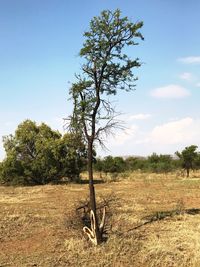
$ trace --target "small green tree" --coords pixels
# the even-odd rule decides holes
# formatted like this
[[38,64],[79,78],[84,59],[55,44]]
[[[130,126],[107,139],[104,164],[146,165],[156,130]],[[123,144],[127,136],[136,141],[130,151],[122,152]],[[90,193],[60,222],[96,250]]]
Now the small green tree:
[[104,172],[107,173],[119,173],[124,171],[125,169],[125,162],[123,158],[121,157],[116,157],[108,156],[103,159],[103,165],[102,167]]
[[160,173],[165,173],[173,170],[174,168],[173,160],[171,156],[169,155],[158,155],[155,153],[152,154],[152,155],[148,157],[147,162],[148,169],[153,172]]
[[197,160],[198,156],[198,152],[196,151],[198,147],[199,146],[193,145],[190,146],[185,148],[182,152],[178,152],[178,151],[175,153],[181,161],[182,167],[186,170],[187,174],[187,177],[189,177],[190,170],[194,168],[195,161]]
[[102,178],[103,166],[103,159],[99,158],[96,158],[94,164],[94,170],[100,173],[100,178]]
[[148,163],[147,165],[147,159],[144,157],[134,157],[130,156],[125,159],[126,169],[130,171],[140,170],[145,171],[146,171],[148,166],[147,167]]
[[80,52],[80,56],[86,61],[82,66],[82,74],[76,76],[77,82],[72,85],[70,92],[73,102],[74,107],[70,125],[71,130],[81,133],[84,137],[87,144],[87,150],[90,199],[92,227],[92,229],[84,228],[89,237],[94,244],[98,244],[102,242],[103,226],[99,227],[96,209],[96,200],[93,179],[93,166],[92,153],[95,141],[99,141],[103,146],[103,141],[102,137],[108,134],[115,127],[117,123],[115,119],[116,113],[108,97],[116,94],[119,89],[129,91],[133,89],[137,79],[133,74],[132,69],[140,66],[138,58],[132,59],[128,57],[124,50],[127,46],[133,46],[137,45],[136,39],[144,39],[139,30],[143,26],[142,22],[133,23],[126,17],[121,17],[121,12],[117,10],[113,12],[105,9],[99,17],[94,17],[90,23],[90,30],[84,33],[85,41],[83,47]]
[[195,169],[200,169],[200,154],[198,151],[198,155],[195,159],[194,166]]
[[62,137],[60,133],[51,129],[50,127],[43,123],[37,127],[36,123],[30,120],[26,120],[18,126],[14,136],[10,135],[3,138],[4,147],[6,152],[6,157],[1,166],[1,179],[4,183],[11,184],[21,184],[26,185],[45,184],[54,181],[59,181],[60,178],[66,176],[71,180],[76,180],[79,178],[79,174],[81,170],[85,149],[83,144],[78,137],[71,134],[67,134]]

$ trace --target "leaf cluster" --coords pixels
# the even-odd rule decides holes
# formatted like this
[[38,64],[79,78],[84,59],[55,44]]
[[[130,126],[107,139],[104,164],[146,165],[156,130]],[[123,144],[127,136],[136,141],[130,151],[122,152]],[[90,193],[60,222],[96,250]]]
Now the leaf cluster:
[[198,146],[194,145],[190,145],[192,146],[185,147],[185,149],[180,152],[176,151],[178,152],[175,153],[177,156],[181,161],[182,167],[186,169],[190,169],[195,168],[195,166],[199,159],[199,152],[197,152],[197,150]]
[[58,131],[53,131],[50,127],[43,123],[39,126],[34,122],[30,120],[27,120],[19,125],[14,135],[4,136],[3,142],[6,153],[6,157],[1,165],[1,181],[7,184],[22,184],[26,185],[43,184],[51,182],[58,182],[63,177],[68,177],[68,179],[73,180],[78,179],[85,156],[85,147],[79,137],[71,134],[67,134],[63,136]]
[[79,55],[85,60],[81,68],[82,73],[76,76],[77,82],[72,84],[70,92],[74,107],[73,113],[70,119],[70,128],[77,132],[81,133],[87,141],[99,140],[101,144],[102,139],[100,138],[101,134],[109,134],[111,130],[117,126],[119,122],[115,119],[117,114],[114,107],[111,102],[109,96],[116,94],[119,89],[129,91],[134,89],[136,78],[133,73],[133,68],[138,68],[141,64],[138,58],[130,59],[126,53],[125,48],[129,46],[133,46],[138,44],[137,40],[142,40],[144,39],[139,29],[143,26],[143,22],[132,23],[127,17],[121,17],[121,13],[118,9],[113,12],[108,10],[104,10],[101,15],[93,18],[90,23],[90,29],[84,33],[85,41]]

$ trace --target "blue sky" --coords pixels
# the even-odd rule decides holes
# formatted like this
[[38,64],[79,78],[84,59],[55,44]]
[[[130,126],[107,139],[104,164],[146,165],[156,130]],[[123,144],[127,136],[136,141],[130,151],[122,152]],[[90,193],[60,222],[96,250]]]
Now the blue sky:
[[[78,54],[83,42],[83,32],[88,29],[89,22],[93,16],[98,15],[104,9],[121,9],[122,15],[127,16],[134,21],[143,20],[144,24],[142,32],[146,40],[139,45],[128,50],[131,57],[139,57],[144,64],[136,73],[139,78],[135,92],[127,93],[120,93],[115,97],[117,109],[124,114],[122,119],[126,122],[127,129],[123,132],[119,132],[108,140],[107,146],[110,151],[105,152],[99,151],[101,155],[111,154],[116,155],[147,155],[153,152],[172,154],[188,145],[195,144],[200,146],[200,111],[199,107],[200,87],[200,36],[199,32],[200,18],[199,14],[200,6],[200,1],[196,0],[122,0],[76,0],[72,1],[62,0],[0,0],[0,137],[14,132],[18,124],[28,118],[34,120],[38,123],[45,122],[55,129],[63,131],[63,118],[70,114],[72,106],[68,100],[69,81],[74,81],[74,73],[79,71],[81,61]],[[2,144],[0,141],[0,161],[5,156]]]

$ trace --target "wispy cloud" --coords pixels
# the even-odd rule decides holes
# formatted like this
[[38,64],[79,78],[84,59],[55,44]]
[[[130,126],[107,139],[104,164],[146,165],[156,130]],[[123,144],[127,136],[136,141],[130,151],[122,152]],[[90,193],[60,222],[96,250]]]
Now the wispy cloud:
[[187,117],[182,119],[170,122],[154,127],[154,128],[150,134],[150,141],[154,143],[165,145],[169,144],[176,144],[188,142],[193,141],[200,133],[200,121],[196,121],[192,118],[191,117]]
[[146,133],[145,138],[139,140],[138,138],[137,143],[143,144],[154,145],[158,145],[163,151],[167,150],[167,146],[180,145],[182,144],[183,146],[187,144],[198,144],[199,142],[200,128],[200,121],[199,119],[195,119],[191,117],[186,117],[181,119],[173,121],[167,122],[163,124],[155,126],[151,131],[147,132]]
[[188,72],[183,72],[185,73],[181,73],[179,76],[180,79],[187,81],[192,81],[194,78],[192,74]]
[[178,59],[179,62],[186,64],[200,64],[200,56],[190,56],[188,57],[183,57]]
[[174,121],[167,121],[162,124],[158,124],[148,130],[144,130],[142,126],[133,125],[125,131],[117,134],[115,138],[111,138],[108,143],[108,148],[116,155],[149,155],[154,152],[158,153],[167,154],[172,154],[176,151],[182,149],[186,146],[194,144],[200,146],[199,138],[200,134],[200,118],[188,117],[190,116],[179,119],[174,119]]
[[190,95],[190,92],[182,86],[178,85],[171,84],[171,85],[166,86],[157,88],[151,91],[151,96],[157,98],[171,98],[173,99],[184,98]]
[[200,82],[196,84],[196,87],[200,87]]
[[146,114],[140,113],[138,114],[132,115],[128,117],[129,122],[131,120],[144,120],[148,119],[153,115],[149,114]]

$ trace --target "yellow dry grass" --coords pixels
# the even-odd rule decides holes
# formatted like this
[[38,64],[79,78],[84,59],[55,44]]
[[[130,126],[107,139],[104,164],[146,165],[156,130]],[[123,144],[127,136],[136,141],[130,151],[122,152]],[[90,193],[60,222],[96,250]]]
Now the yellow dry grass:
[[136,172],[117,177],[116,182],[110,182],[96,184],[97,196],[106,196],[112,193],[120,200],[115,208],[112,221],[112,230],[106,243],[94,248],[77,229],[71,228],[69,222],[72,218],[73,211],[78,201],[86,198],[88,191],[87,184],[52,185],[29,187],[0,187],[0,266],[18,267],[39,266],[43,267],[64,266],[105,266],[164,267],[200,267],[200,173],[193,173],[189,179],[174,174],[162,175],[140,173]]

